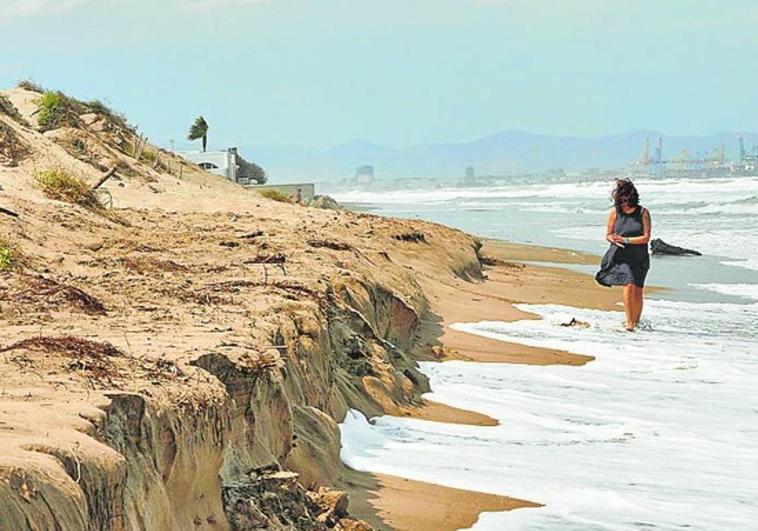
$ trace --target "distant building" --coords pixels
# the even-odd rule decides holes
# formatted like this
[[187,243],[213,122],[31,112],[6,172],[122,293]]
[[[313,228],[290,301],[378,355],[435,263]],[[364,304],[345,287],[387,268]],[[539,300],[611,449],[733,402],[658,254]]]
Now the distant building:
[[357,183],[362,184],[369,184],[373,181],[374,177],[374,167],[371,165],[361,165],[356,168],[355,175],[355,179]]
[[205,152],[197,151],[186,151],[178,152],[179,155],[185,159],[196,164],[208,172],[224,177],[232,181],[237,182],[237,175],[238,165],[237,161],[238,155],[238,150],[235,146],[223,151],[209,151]]
[[471,185],[475,184],[476,179],[475,175],[475,171],[473,166],[469,166],[465,168],[464,177],[464,184],[467,185]]

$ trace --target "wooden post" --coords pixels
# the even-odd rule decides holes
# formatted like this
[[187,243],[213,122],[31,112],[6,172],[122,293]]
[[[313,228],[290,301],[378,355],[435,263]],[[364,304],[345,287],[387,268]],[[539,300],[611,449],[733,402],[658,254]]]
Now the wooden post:
[[140,161],[141,156],[147,142],[147,137],[145,136],[140,135],[141,139],[140,146],[137,152],[135,157],[137,161]]
[[91,191],[93,191],[99,188],[102,184],[116,173],[117,168],[118,167],[114,166],[105,174],[103,175],[91,189]]

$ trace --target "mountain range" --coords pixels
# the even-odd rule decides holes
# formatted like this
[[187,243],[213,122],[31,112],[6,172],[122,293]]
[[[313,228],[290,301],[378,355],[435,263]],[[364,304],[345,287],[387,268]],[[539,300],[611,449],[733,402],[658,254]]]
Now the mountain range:
[[724,144],[727,159],[737,160],[739,156],[738,137],[743,137],[746,149],[751,150],[758,142],[758,132],[722,132],[706,136],[683,135],[668,135],[650,130],[641,130],[614,135],[595,137],[579,137],[544,135],[517,130],[509,130],[469,142],[423,145],[399,148],[376,144],[365,140],[353,140],[328,149],[320,149],[293,147],[241,147],[242,154],[265,168],[272,182],[313,181],[317,182],[332,181],[352,177],[357,166],[367,164],[373,165],[377,179],[412,178],[439,178],[446,179],[462,177],[467,166],[474,166],[477,175],[501,175],[538,172],[560,168],[566,171],[579,171],[591,168],[613,169],[625,167],[643,157],[646,139],[650,139],[649,155],[653,157],[658,139],[663,138],[663,159],[681,159],[685,150],[690,157],[710,156]]

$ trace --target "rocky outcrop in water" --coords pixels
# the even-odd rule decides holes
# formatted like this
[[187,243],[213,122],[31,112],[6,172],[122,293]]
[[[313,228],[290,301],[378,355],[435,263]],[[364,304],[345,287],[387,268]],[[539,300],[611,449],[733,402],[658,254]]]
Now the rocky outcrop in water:
[[650,243],[651,254],[656,255],[685,256],[685,255],[700,256],[703,254],[698,251],[684,248],[672,245],[669,244],[660,239],[653,239]]

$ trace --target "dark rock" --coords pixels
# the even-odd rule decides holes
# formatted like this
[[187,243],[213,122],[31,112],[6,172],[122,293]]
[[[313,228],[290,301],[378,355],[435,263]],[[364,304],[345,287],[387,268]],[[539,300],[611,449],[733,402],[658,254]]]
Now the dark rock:
[[428,243],[425,234],[415,231],[405,233],[393,235],[393,239],[400,241],[418,243]]
[[653,239],[650,244],[651,252],[654,255],[664,255],[681,256],[688,255],[701,256],[702,254],[698,251],[684,248],[668,244],[660,239]]
[[590,324],[584,321],[578,320],[577,319],[572,317],[570,321],[562,323],[561,324],[562,327],[571,327],[586,328],[590,328]]
[[327,195],[316,195],[307,202],[307,206],[317,208],[336,210],[342,210],[343,208],[338,204],[336,200]]

